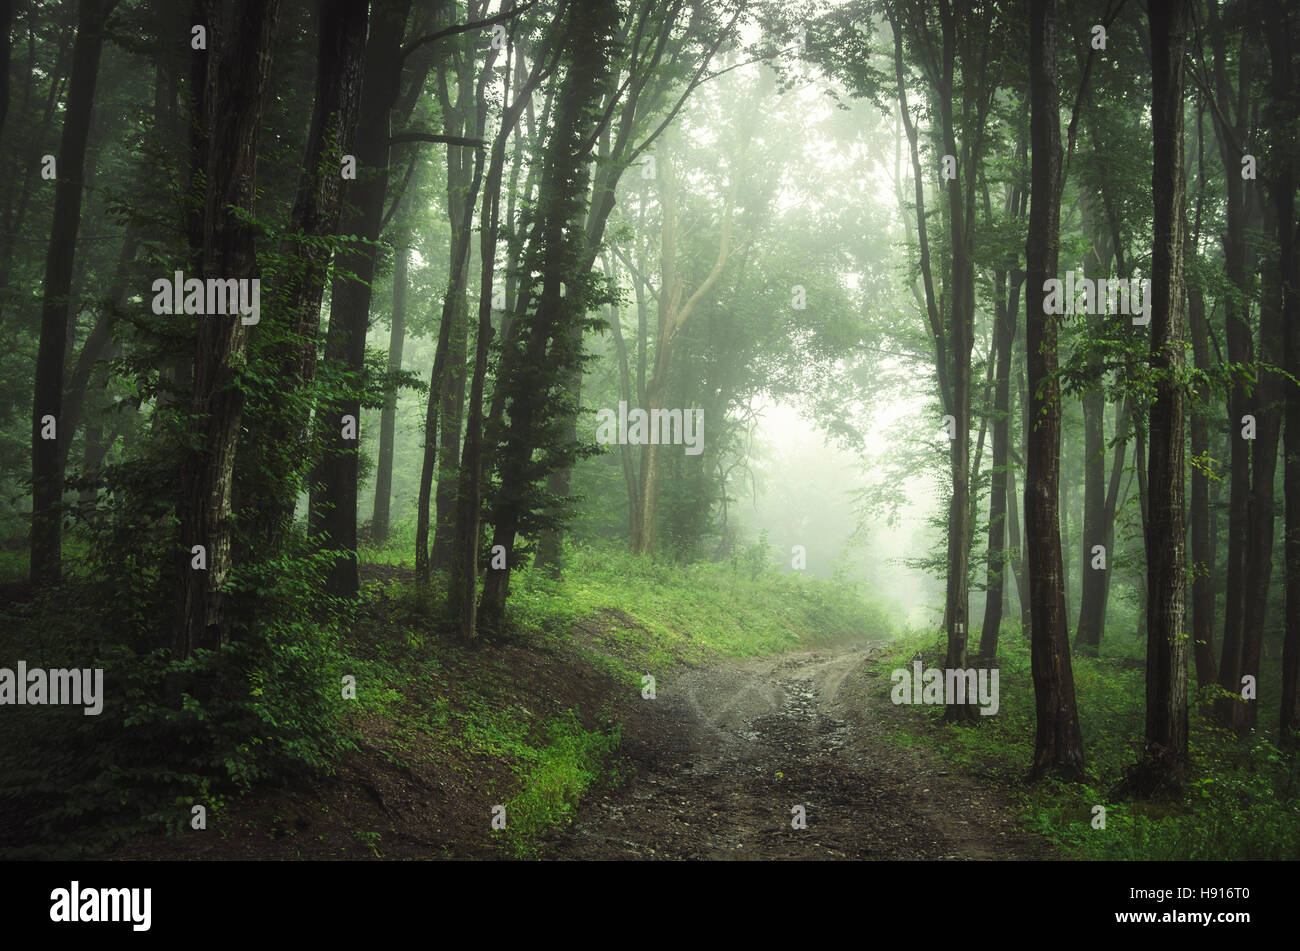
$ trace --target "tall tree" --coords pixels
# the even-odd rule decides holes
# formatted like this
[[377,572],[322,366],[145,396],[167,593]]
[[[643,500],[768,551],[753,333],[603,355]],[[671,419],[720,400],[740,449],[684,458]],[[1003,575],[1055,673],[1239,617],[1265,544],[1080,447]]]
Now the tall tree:
[[[1007,515],[1009,503],[1014,506],[1009,493],[1011,410],[1010,398],[1013,346],[1016,336],[1020,289],[1023,278],[1017,255],[1011,255],[994,276],[995,302],[994,348],[996,356],[987,566],[988,581],[979,650],[980,657],[990,662],[995,660],[1005,597],[1005,573],[1012,560],[1007,554]],[[1023,221],[1028,195],[1020,180],[1007,186],[1006,212],[1014,219]],[[1017,157],[1023,164],[1027,158],[1027,134],[1022,117]],[[985,196],[987,217],[992,217],[986,189]]]
[[1084,770],[1083,746],[1077,712],[1066,621],[1058,508],[1061,411],[1057,353],[1059,315],[1049,312],[1047,279],[1056,277],[1059,255],[1059,215],[1061,155],[1054,0],[1031,0],[1029,30],[1031,125],[1031,191],[1027,248],[1026,335],[1029,402],[1024,512],[1031,611],[1031,666],[1035,689],[1037,724],[1032,778],[1052,771],[1068,779],[1082,779]]
[[54,211],[43,285],[39,348],[35,376],[32,427],[32,518],[30,574],[34,584],[59,582],[62,572],[62,499],[66,453],[60,453],[59,442],[73,437],[62,419],[69,304],[86,169],[86,151],[106,21],[117,0],[81,0],[78,7],[77,32],[61,142],[55,166],[56,181]]
[[[1213,648],[1214,596],[1211,580],[1214,564],[1210,519],[1209,476],[1207,472],[1210,438],[1208,420],[1196,405],[1190,408],[1189,434],[1193,463],[1190,481],[1191,495],[1189,511],[1191,558],[1189,565],[1192,588],[1191,634],[1198,684],[1203,686],[1217,682],[1217,668]],[[1205,311],[1205,296],[1198,281],[1187,280],[1187,312],[1194,364],[1198,371],[1206,372],[1210,369],[1208,320]],[[1187,261],[1195,260],[1199,255],[1204,189],[1204,145],[1202,133],[1203,108],[1198,101],[1196,128],[1197,152],[1197,188],[1194,224],[1187,236]]]
[[[491,313],[500,218],[500,202],[507,142],[535,90],[556,68],[558,55],[557,40],[569,8],[568,0],[558,0],[551,24],[534,53],[532,68],[508,104],[503,104],[500,127],[495,137],[483,182],[480,217],[480,281],[475,353],[457,491],[457,509],[446,612],[463,640],[472,640],[478,633],[478,580],[484,471],[484,402],[488,357],[494,334]],[[426,440],[437,430],[433,420],[426,428]],[[417,573],[423,544],[417,538]],[[426,449],[426,470],[431,470],[432,458]],[[422,487],[421,497],[427,496],[427,488]],[[507,48],[513,53],[513,42]],[[430,403],[431,414],[436,404]]]
[[[1227,27],[1219,18],[1218,0],[1210,0],[1207,20],[1213,55],[1216,136],[1224,169],[1227,194],[1223,237],[1224,268],[1231,285],[1225,299],[1227,358],[1238,368],[1253,363],[1252,336],[1248,320],[1249,312],[1246,230],[1248,209],[1245,182],[1235,171],[1239,169],[1250,120],[1249,96],[1253,66],[1246,30],[1240,32],[1237,85],[1234,91],[1228,78]],[[1249,442],[1242,437],[1243,418],[1252,412],[1246,381],[1237,373],[1229,389],[1227,401],[1228,428],[1230,435],[1228,534],[1223,638],[1219,668],[1219,684],[1227,691],[1239,695],[1247,608],[1247,564],[1250,546],[1251,455]],[[1216,704],[1220,720],[1225,726],[1238,727],[1243,723],[1244,705],[1227,697]]]
[[[651,418],[666,405],[669,370],[677,337],[702,299],[711,291],[721,275],[730,250],[734,197],[730,192],[725,199],[716,261],[702,283],[683,301],[684,283],[676,244],[679,227],[676,198],[679,185],[675,178],[671,159],[665,156],[656,164],[660,171],[661,215],[660,291],[658,297],[658,329],[652,371],[645,390],[647,416]],[[635,519],[632,546],[636,553],[649,554],[655,551],[661,472],[659,446],[653,443],[642,446],[638,494],[639,510]]]
[[302,170],[281,252],[282,272],[277,278],[274,313],[252,348],[264,383],[247,406],[250,441],[240,460],[240,480],[248,485],[240,505],[249,509],[253,518],[251,548],[275,551],[291,524],[308,455],[310,389],[316,370],[323,293],[342,208],[344,157],[351,154],[360,110],[368,0],[322,0],[318,25],[315,99]]
[[[493,563],[485,577],[478,624],[488,632],[501,630],[517,536],[530,512],[533,487],[555,464],[555,446],[542,447],[537,431],[550,428],[542,410],[554,388],[568,379],[568,369],[581,363],[581,347],[573,348],[572,322],[581,322],[593,297],[591,270],[585,270],[585,236],[582,226],[588,204],[589,158],[604,120],[598,108],[613,56],[618,7],[610,0],[579,0],[571,5],[561,50],[565,73],[542,158],[541,186],[524,272],[541,274],[534,311],[516,311],[514,340],[507,340],[497,384],[507,395],[509,420],[499,455],[500,486],[492,509],[493,545],[504,565]],[[541,461],[533,458],[537,449],[543,449]]]
[[1146,728],[1143,762],[1128,778],[1130,790],[1146,795],[1181,788],[1188,761],[1187,648],[1185,612],[1186,586],[1186,528],[1184,504],[1184,384],[1180,377],[1184,359],[1184,276],[1183,63],[1189,17],[1188,0],[1150,0],[1148,7],[1151,40],[1154,234],[1152,266],[1150,364],[1155,377],[1155,398],[1149,413],[1149,495],[1146,531],[1147,583]]
[[[1294,378],[1300,379],[1300,242],[1294,210],[1296,179],[1297,123],[1300,119],[1300,103],[1296,99],[1294,58],[1297,52],[1297,30],[1300,20],[1295,11],[1280,4],[1263,4],[1270,61],[1270,128],[1274,173],[1268,178],[1278,237],[1278,269],[1282,290],[1282,353],[1284,369]],[[1293,745],[1300,740],[1300,386],[1293,384],[1284,387],[1285,438],[1284,447],[1284,637],[1279,728],[1283,741]]]
[[[232,569],[231,484],[243,413],[243,397],[238,373],[246,350],[247,329],[238,315],[198,319],[196,336],[190,446],[181,468],[178,561],[179,588],[173,632],[173,656],[184,660],[198,647],[215,648],[224,641],[227,611],[221,591]],[[206,193],[203,224],[203,277],[215,280],[260,280],[255,253],[256,154],[263,108],[269,84],[279,0],[242,0],[231,9],[206,24],[211,51],[204,90],[210,126],[207,134]],[[199,547],[206,556],[206,569],[198,559]]]
[[355,151],[357,175],[344,188],[345,207],[341,232],[357,238],[337,259],[331,292],[330,321],[326,339],[325,360],[348,391],[343,398],[330,401],[318,411],[318,428],[325,446],[317,474],[321,486],[310,502],[309,529],[337,553],[327,579],[327,590],[336,597],[355,598],[359,591],[357,556],[357,516],[361,406],[360,391],[379,236],[389,175],[390,137],[390,112],[399,94],[403,60],[401,45],[412,0],[397,0],[376,6],[367,41]]
[[[372,524],[372,535],[377,544],[385,541],[389,534],[396,427],[397,393],[394,388],[386,392],[382,411]],[[387,369],[390,377],[401,371],[405,336],[407,286],[410,256],[409,233],[404,226],[395,237],[395,257],[393,278],[392,319]]]
[[[458,468],[467,382],[468,331],[469,237],[461,234],[471,220],[482,175],[483,151],[448,150],[446,190],[448,220],[451,231],[449,267],[459,271],[449,282],[449,293],[455,292],[447,318],[450,322],[445,370],[441,377],[439,453],[435,509],[436,513],[434,539],[430,557],[433,568],[445,568],[449,562],[453,538]],[[482,137],[484,130],[476,121],[479,116],[486,120],[486,108],[479,108],[475,95],[473,42],[462,39],[449,47],[449,55],[439,58],[437,88],[446,135]],[[470,3],[470,18],[481,15]]]

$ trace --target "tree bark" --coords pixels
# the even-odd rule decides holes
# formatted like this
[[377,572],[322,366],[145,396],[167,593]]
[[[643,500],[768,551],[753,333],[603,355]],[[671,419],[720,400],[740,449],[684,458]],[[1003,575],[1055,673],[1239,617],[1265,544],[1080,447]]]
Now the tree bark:
[[[1105,457],[1105,405],[1103,391],[1103,365],[1099,355],[1092,358],[1089,365],[1089,385],[1081,400],[1084,428],[1083,491],[1083,518],[1079,543],[1080,603],[1074,648],[1081,653],[1094,655],[1098,653],[1105,617],[1107,574],[1112,556],[1105,517],[1106,474]],[[1095,277],[1105,276],[1110,266],[1111,256],[1108,238],[1092,210],[1090,197],[1081,203],[1085,231],[1091,239],[1092,248],[1088,260]],[[1094,567],[1093,547],[1101,544],[1107,560],[1103,568]],[[1100,313],[1089,315],[1087,319],[1092,332],[1100,332],[1105,319]],[[1097,311],[1104,311],[1102,304],[1098,301]]]
[[[397,393],[394,389],[387,394],[382,408],[376,483],[376,489],[372,520],[372,535],[376,543],[386,542],[390,532],[390,511],[395,443]],[[390,375],[401,371],[405,331],[406,294],[410,251],[406,244],[406,234],[399,238],[394,265],[392,319],[387,369]]]
[[[352,600],[359,592],[357,556],[357,518],[361,405],[357,389],[363,370],[376,258],[374,243],[378,239],[387,189],[389,163],[390,111],[400,92],[401,44],[411,0],[378,5],[370,26],[365,55],[365,69],[355,149],[357,177],[344,188],[345,210],[341,232],[359,237],[338,260],[332,287],[331,313],[324,359],[349,377],[347,397],[322,406],[317,415],[325,451],[318,470],[321,485],[308,517],[312,534],[323,535],[336,556],[325,585],[329,595]],[[349,416],[355,425],[355,438],[344,438],[344,424]]]
[[[1193,466],[1190,479],[1191,497],[1189,510],[1191,555],[1190,565],[1192,597],[1191,634],[1197,681],[1202,686],[1216,683],[1218,674],[1213,645],[1214,595],[1211,583],[1214,567],[1210,519],[1209,478],[1206,470],[1210,443],[1208,421],[1197,406],[1189,407],[1190,418],[1189,425]],[[1187,281],[1188,320],[1195,368],[1202,372],[1210,371],[1209,330],[1203,293],[1198,283]],[[1198,256],[1204,179],[1203,167],[1202,109],[1198,103],[1197,118],[1197,193],[1195,226],[1187,241],[1187,258]]]
[[[1217,18],[1217,1],[1207,6],[1218,109],[1213,112],[1220,155],[1226,170],[1226,228],[1223,238],[1225,272],[1232,286],[1225,300],[1228,361],[1242,366],[1253,362],[1251,331],[1248,322],[1245,227],[1247,210],[1243,182],[1238,172],[1240,155],[1235,144],[1244,138],[1251,74],[1251,59],[1247,54],[1243,34],[1235,107],[1227,75],[1224,28]],[[1235,379],[1228,393],[1227,403],[1230,452],[1228,536],[1223,640],[1218,683],[1233,694],[1239,694],[1247,603],[1247,562],[1249,549],[1250,445],[1241,437],[1242,417],[1251,412],[1244,381]],[[1231,698],[1215,702],[1219,721],[1226,727],[1236,729],[1242,725],[1243,705]]]
[[[1300,247],[1295,228],[1294,204],[1296,140],[1294,130],[1298,111],[1294,97],[1292,17],[1296,14],[1281,4],[1266,7],[1273,114],[1270,118],[1280,165],[1271,181],[1271,196],[1275,211],[1279,249],[1278,267],[1282,280],[1283,365],[1292,376],[1300,376]],[[1284,553],[1285,590],[1281,704],[1279,725],[1282,742],[1292,745],[1300,740],[1300,388],[1293,384],[1285,387],[1284,496],[1285,500]]]
[[1059,251],[1059,191],[1061,156],[1054,0],[1032,0],[1030,5],[1031,187],[1026,296],[1029,425],[1026,466],[1025,519],[1031,611],[1031,666],[1035,689],[1037,727],[1031,779],[1053,772],[1073,781],[1084,777],[1083,745],[1079,726],[1066,626],[1058,506],[1061,413],[1056,353],[1059,317],[1045,312],[1046,280],[1056,276]]
[[[484,463],[483,409],[488,353],[492,343],[491,305],[500,214],[500,202],[506,144],[527,103],[546,73],[555,34],[554,26],[534,58],[534,66],[516,93],[513,101],[503,109],[501,125],[493,145],[482,190],[480,241],[480,283],[475,355],[457,491],[457,508],[446,612],[456,625],[460,638],[468,643],[478,634],[478,581]],[[556,20],[560,20],[567,5],[566,0],[560,0],[560,9],[556,11]]]
[[[57,160],[54,211],[42,292],[43,299],[32,418],[32,519],[30,576],[33,584],[55,584],[62,578],[62,501],[66,452],[60,450],[60,442],[73,438],[63,418],[64,377],[71,288],[84,184],[86,148],[107,18],[117,0],[81,0],[78,8],[77,33],[62,136]],[[43,438],[47,418],[54,423],[54,438]]]
[[1184,397],[1180,375],[1184,357],[1184,279],[1183,64],[1189,8],[1185,0],[1149,0],[1148,11],[1151,37],[1154,230],[1151,295],[1150,364],[1156,375],[1155,398],[1149,413],[1149,505],[1146,535],[1147,581],[1146,724],[1144,761],[1129,778],[1130,790],[1148,796],[1162,789],[1181,791],[1188,762],[1187,647],[1185,620],[1186,572],[1184,485]]
[[343,194],[342,159],[352,151],[361,103],[368,7],[366,0],[326,0],[320,7],[314,104],[306,151],[289,220],[288,233],[280,248],[281,257],[290,262],[277,286],[274,334],[260,347],[255,339],[252,354],[270,383],[247,406],[249,437],[236,475],[241,488],[241,507],[250,513],[248,553],[270,554],[278,550],[291,529],[309,452],[310,405],[307,398],[316,373],[322,299],[332,251],[326,240],[338,234]]
[[536,445],[533,429],[551,388],[565,383],[580,357],[581,335],[575,352],[571,325],[582,320],[578,289],[588,274],[579,270],[583,245],[582,221],[588,206],[589,154],[597,127],[592,117],[610,64],[613,34],[618,22],[617,6],[610,0],[577,0],[569,11],[570,19],[561,48],[569,63],[558,97],[552,131],[542,158],[543,177],[531,247],[537,251],[542,283],[534,312],[519,308],[515,333],[523,361],[515,363],[503,358],[502,366],[511,368],[496,383],[509,397],[509,423],[500,452],[500,486],[493,505],[493,548],[504,553],[504,567],[492,565],[486,574],[478,614],[478,625],[492,634],[502,631],[518,532],[526,511],[525,500],[536,474],[532,458]]
[[[232,568],[231,485],[242,420],[243,400],[238,378],[246,346],[246,329],[238,315],[199,317],[195,352],[191,434],[193,447],[183,463],[180,490],[180,542],[177,554],[179,585],[172,651],[174,659],[187,659],[196,648],[218,648],[225,638],[226,612],[221,591]],[[209,42],[216,53],[210,58],[205,93],[211,125],[207,138],[209,153],[203,232],[203,275],[209,279],[258,280],[253,219],[256,194],[255,165],[263,104],[267,92],[278,7],[276,0],[242,0],[230,15],[228,32],[209,20]],[[193,546],[204,546],[207,570],[194,567]]]
[[[454,537],[458,472],[468,376],[468,288],[470,260],[467,252],[460,265],[459,292],[452,311],[447,362],[442,381],[440,415],[441,427],[435,507],[436,517],[431,563],[434,569],[446,569],[449,565]],[[463,150],[449,150],[447,188],[448,214],[454,248],[468,207],[470,217],[477,200],[477,191],[482,175],[482,152],[475,153],[474,160],[477,176],[471,169],[470,155]],[[484,129],[469,125],[475,114],[472,57],[467,53],[457,63],[457,100],[451,103],[445,66],[439,68],[439,91],[443,107],[445,132],[450,135],[470,135],[481,139]]]

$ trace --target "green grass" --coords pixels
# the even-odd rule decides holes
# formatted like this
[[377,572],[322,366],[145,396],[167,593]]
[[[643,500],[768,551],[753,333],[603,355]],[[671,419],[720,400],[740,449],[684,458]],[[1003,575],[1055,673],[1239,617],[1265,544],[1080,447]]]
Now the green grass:
[[[1174,860],[1294,859],[1300,857],[1300,762],[1275,748],[1267,731],[1243,741],[1224,733],[1193,708],[1191,716],[1192,769],[1183,802],[1113,801],[1109,797],[1127,767],[1137,760],[1144,728],[1144,672],[1124,664],[1141,649],[1135,639],[1114,639],[1101,658],[1072,657],[1088,781],[1077,785],[1049,779],[1033,786],[1024,782],[1032,760],[1035,725],[1034,697],[1028,643],[1014,626],[1006,630],[999,645],[1000,710],[969,728],[941,725],[942,707],[905,706],[906,726],[893,737],[897,742],[934,748],[946,759],[1008,787],[1025,828],[1044,834],[1069,856],[1083,859]],[[888,698],[890,670],[908,666],[919,648],[926,666],[942,667],[943,645],[928,634],[900,638],[874,665],[883,697]],[[1105,808],[1105,829],[1094,828],[1095,806]]]
[[516,767],[521,782],[519,792],[505,804],[506,829],[502,830],[509,848],[520,858],[536,854],[538,839],[551,829],[567,825],[581,796],[595,783],[617,781],[618,775],[605,769],[605,763],[621,742],[617,726],[605,732],[588,731],[583,728],[574,712],[570,710],[566,715],[552,719],[545,726],[545,744],[538,746],[525,745],[517,748]]
[[675,659],[698,663],[710,655],[752,656],[818,646],[859,638],[888,638],[892,633],[890,620],[848,584],[763,569],[758,571],[733,563],[700,563],[682,566],[663,564],[615,548],[578,548],[567,551],[564,578],[557,583],[543,573],[527,569],[514,573],[509,613],[516,624],[540,632],[554,631],[579,620],[612,611],[626,615],[630,623],[613,625],[599,635],[599,645],[634,665],[661,667]]
[[[513,572],[507,614],[509,640],[551,653],[577,655],[583,663],[639,690],[646,672],[659,676],[681,665],[703,663],[715,655],[750,656],[828,644],[856,638],[888,638],[892,633],[889,620],[850,586],[740,563],[672,565],[613,549],[580,547],[566,550],[562,580],[529,568]],[[534,854],[542,837],[569,822],[576,803],[592,784],[615,781],[611,755],[619,743],[619,727],[603,710],[594,729],[583,726],[574,710],[534,714],[535,702],[511,689],[511,671],[467,681],[456,669],[464,648],[433,632],[441,578],[427,601],[410,583],[374,583],[369,596],[391,598],[387,616],[394,630],[358,668],[375,687],[358,710],[394,719],[407,734],[424,733],[465,761],[481,756],[496,759],[516,777],[517,791],[505,799],[507,827],[493,834],[517,857]],[[387,544],[363,550],[362,562],[409,566],[415,531],[410,523],[397,525]],[[456,681],[457,704],[411,701],[412,697],[436,697],[450,678]]]

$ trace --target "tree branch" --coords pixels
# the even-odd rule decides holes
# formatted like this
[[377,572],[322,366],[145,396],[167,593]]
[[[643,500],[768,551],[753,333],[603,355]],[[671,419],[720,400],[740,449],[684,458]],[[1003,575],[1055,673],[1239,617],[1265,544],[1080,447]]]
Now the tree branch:
[[420,46],[445,38],[488,26],[506,22],[536,5],[536,0],[530,0],[530,2],[521,7],[497,15],[493,17],[458,25],[414,39],[403,47],[400,54],[400,59],[404,61],[407,56]]
[[392,135],[389,140],[390,147],[396,145],[414,142],[419,142],[441,144],[479,149],[486,149],[486,143],[480,139],[444,135],[412,131]]

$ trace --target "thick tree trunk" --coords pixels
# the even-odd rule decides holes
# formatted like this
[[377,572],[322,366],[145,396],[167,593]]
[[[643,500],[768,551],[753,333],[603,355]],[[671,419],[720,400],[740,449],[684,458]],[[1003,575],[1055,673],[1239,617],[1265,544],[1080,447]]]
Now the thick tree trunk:
[[320,10],[314,106],[305,155],[281,256],[293,263],[276,288],[275,332],[254,343],[253,356],[270,382],[247,406],[249,437],[237,472],[241,509],[248,510],[250,523],[249,553],[274,554],[291,529],[309,453],[310,406],[306,400],[316,372],[322,298],[332,254],[326,240],[338,233],[343,194],[342,157],[351,153],[360,109],[368,8],[367,0],[326,0]]
[[[195,352],[191,434],[195,448],[183,463],[180,490],[180,541],[177,559],[180,582],[172,649],[174,659],[187,659],[196,648],[219,648],[225,636],[226,607],[222,602],[222,589],[232,567],[231,485],[244,401],[237,376],[245,352],[246,328],[238,315],[199,317]],[[209,42],[217,52],[211,61],[206,85],[207,113],[211,118],[203,235],[203,276],[208,279],[259,280],[255,251],[256,153],[264,100],[268,88],[278,4],[275,0],[244,0],[232,11],[228,33],[209,23]],[[206,551],[206,569],[196,567],[195,545]]]
[[1032,165],[1026,296],[1029,421],[1025,499],[1025,520],[1031,612],[1031,666],[1035,689],[1037,729],[1031,779],[1053,771],[1072,781],[1084,778],[1084,754],[1076,706],[1065,614],[1061,546],[1057,513],[1061,414],[1056,349],[1059,316],[1045,312],[1046,280],[1056,276],[1059,251],[1059,191],[1061,156],[1054,0],[1032,0],[1030,7],[1030,65]]
[[[545,570],[555,579],[561,576],[561,552],[563,533],[559,525],[544,528],[539,538],[535,563],[538,568]],[[565,397],[573,402],[569,420],[565,425],[561,439],[575,445],[577,438],[577,416],[581,405],[582,375],[580,366],[572,369],[565,387]],[[552,471],[547,477],[546,494],[555,499],[565,500],[571,491],[572,477],[572,466],[565,465]],[[582,329],[579,324],[570,331],[570,346],[580,351],[582,347]],[[552,511],[553,517],[560,517],[564,503],[560,501]]]
[[[1250,413],[1250,404],[1244,383],[1237,379],[1229,390],[1227,401],[1228,428],[1230,448],[1229,496],[1223,644],[1219,670],[1219,684],[1234,695],[1239,695],[1248,585],[1246,574],[1249,546],[1250,444],[1241,437],[1242,417]],[[1225,273],[1238,293],[1230,293],[1225,300],[1228,361],[1245,366],[1253,362],[1251,331],[1248,322],[1247,248],[1245,238],[1247,206],[1244,185],[1239,173],[1226,175],[1226,229],[1223,238]],[[1217,2],[1208,5],[1218,108],[1213,113],[1221,158],[1225,168],[1237,169],[1241,158],[1233,142],[1243,142],[1252,64],[1243,42],[1239,64],[1238,84],[1235,97],[1227,79],[1225,39],[1222,26],[1217,19]],[[1216,702],[1217,717],[1224,726],[1237,729],[1243,721],[1244,706],[1230,698]],[[1220,110],[1232,110],[1231,120]]]
[[43,299],[32,418],[32,520],[30,576],[34,584],[58,583],[62,574],[62,501],[66,450],[61,451],[60,442],[73,438],[63,417],[64,376],[71,287],[84,183],[86,149],[107,17],[117,0],[81,0],[78,10],[77,33],[61,142],[57,158],[54,212],[42,291]]
[[1183,62],[1188,20],[1187,0],[1149,0],[1152,76],[1154,238],[1151,287],[1150,364],[1156,375],[1155,399],[1149,411],[1149,505],[1146,535],[1147,580],[1146,727],[1143,762],[1129,777],[1131,791],[1148,796],[1162,789],[1180,790],[1188,762],[1187,647],[1185,620],[1186,572],[1184,486],[1184,397],[1182,388],[1184,279]]
[[346,185],[343,197],[346,205],[341,232],[361,238],[339,257],[332,289],[331,314],[326,343],[326,362],[352,377],[352,393],[321,408],[318,414],[319,428],[325,448],[318,472],[321,485],[308,520],[315,534],[326,536],[326,546],[337,553],[325,586],[329,594],[349,600],[359,593],[357,554],[357,517],[361,404],[355,388],[363,370],[376,258],[374,243],[378,239],[387,187],[389,163],[390,111],[398,95],[402,60],[400,51],[411,0],[378,5],[368,35],[355,150],[357,178]]

